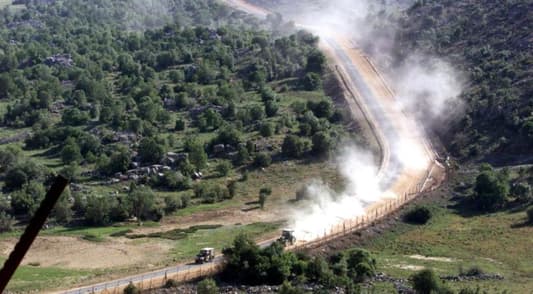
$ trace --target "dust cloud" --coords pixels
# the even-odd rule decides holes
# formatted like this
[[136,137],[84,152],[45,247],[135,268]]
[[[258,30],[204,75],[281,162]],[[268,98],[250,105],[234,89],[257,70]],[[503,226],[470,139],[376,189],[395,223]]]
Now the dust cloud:
[[[462,76],[452,65],[437,57],[413,53],[403,60],[392,60],[397,46],[394,41],[396,36],[395,21],[414,1],[389,0],[377,1],[363,1],[338,0],[334,1],[313,1],[313,5],[302,5],[285,12],[281,12],[320,36],[333,34],[349,36],[355,46],[360,48],[374,59],[383,59],[385,64],[397,66],[384,69],[388,82],[395,92],[395,98],[398,103],[391,107],[398,107],[410,116],[414,116],[416,121],[411,122],[420,133],[408,138],[402,138],[392,146],[391,152],[401,163],[404,169],[413,170],[424,170],[428,165],[427,158],[424,154],[425,149],[412,139],[423,135],[424,129],[432,126],[435,121],[441,121],[449,115],[461,111],[462,104],[459,98],[464,82]],[[327,233],[330,228],[344,221],[363,215],[365,207],[382,199],[397,196],[381,188],[382,175],[369,152],[358,146],[351,145],[340,150],[336,160],[338,168],[346,183],[343,191],[335,192],[325,183],[313,181],[305,188],[306,198],[304,206],[294,210],[288,223],[301,240],[311,240]]]

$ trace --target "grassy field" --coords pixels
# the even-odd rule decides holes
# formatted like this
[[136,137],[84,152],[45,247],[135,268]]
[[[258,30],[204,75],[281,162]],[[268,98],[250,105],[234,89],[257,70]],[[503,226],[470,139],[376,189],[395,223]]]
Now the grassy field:
[[[23,266],[19,267],[12,279],[7,288],[11,291],[25,293],[41,289],[47,289],[61,287],[65,285],[70,285],[75,284],[89,276],[96,276],[102,274],[97,272],[55,268],[50,268],[40,267],[36,266]],[[2,264],[4,261],[2,258],[1,260]]]
[[[78,270],[55,267],[43,267],[39,263],[20,266],[8,287],[10,291],[25,292],[59,288],[63,289],[80,283],[87,284],[100,280],[104,277],[116,277],[146,271],[146,265],[132,267],[101,270]],[[236,225],[220,227],[212,229],[200,229],[193,233],[188,234],[185,238],[175,241],[163,239],[160,242],[171,243],[173,248],[169,253],[167,259],[161,264],[153,264],[157,266],[164,266],[189,261],[198,253],[199,248],[206,247],[217,247],[217,254],[221,254],[222,248],[229,246],[237,234],[244,233],[255,238],[271,233],[280,227],[281,223],[254,223],[247,225]],[[117,226],[115,227],[89,228],[69,228],[59,227],[48,230],[43,233],[44,236],[75,236],[87,241],[101,243],[103,247],[116,237],[110,236],[115,233],[126,232],[135,226]],[[130,240],[138,246],[142,246],[150,242],[154,243],[154,238],[145,238]],[[0,259],[2,263],[5,259]]]
[[504,291],[511,293],[531,293],[533,286],[533,251],[531,247],[533,243],[533,226],[522,225],[526,216],[524,211],[510,212],[501,212],[485,215],[462,215],[452,210],[443,207],[445,203],[432,205],[435,215],[429,224],[423,226],[419,226],[400,223],[381,235],[368,241],[364,246],[376,254],[378,258],[379,270],[396,277],[408,277],[420,268],[432,268],[440,275],[457,275],[461,269],[465,271],[474,266],[479,267],[486,273],[498,273],[506,278],[502,281],[495,281],[448,283],[452,289],[460,289],[468,286],[474,288],[478,286],[489,293],[500,293]]

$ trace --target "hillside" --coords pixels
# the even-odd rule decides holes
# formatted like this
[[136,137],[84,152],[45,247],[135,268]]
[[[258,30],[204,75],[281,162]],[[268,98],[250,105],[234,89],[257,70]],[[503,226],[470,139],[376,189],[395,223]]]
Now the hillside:
[[466,73],[468,82],[462,96],[467,105],[465,118],[452,123],[452,128],[443,134],[444,141],[452,153],[463,158],[483,159],[498,163],[531,161],[533,146],[533,85],[531,78],[533,71],[532,61],[533,57],[533,30],[531,25],[533,18],[533,2],[529,0],[517,1],[419,1],[410,8],[400,22],[397,46],[399,59],[408,52],[415,51],[443,56]]
[[[0,208],[0,248],[7,254],[30,216],[35,212],[53,176],[60,174],[71,178],[71,185],[54,210],[42,237],[37,240],[10,288],[20,290],[52,288],[100,279],[103,271],[112,275],[165,265],[192,259],[200,246],[214,246],[219,250],[241,231],[257,237],[276,231],[286,216],[287,203],[309,178],[323,178],[337,186],[340,181],[328,155],[345,139],[364,143],[355,123],[345,124],[345,111],[337,107],[329,95],[336,82],[317,46],[317,38],[278,20],[259,21],[211,1],[155,1],[147,7],[145,1],[28,1],[16,10],[5,9],[0,12],[0,158],[1,203]],[[40,280],[32,281],[39,272],[51,273]]]

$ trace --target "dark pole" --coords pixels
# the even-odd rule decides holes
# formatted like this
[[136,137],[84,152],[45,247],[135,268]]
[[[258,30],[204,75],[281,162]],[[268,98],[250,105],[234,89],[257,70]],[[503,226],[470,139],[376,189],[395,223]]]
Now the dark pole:
[[55,180],[52,186],[46,195],[40,206],[31,220],[9,257],[4,264],[4,266],[0,272],[0,293],[3,293],[5,288],[38,234],[45,222],[48,216],[68,183],[68,180],[59,175]]

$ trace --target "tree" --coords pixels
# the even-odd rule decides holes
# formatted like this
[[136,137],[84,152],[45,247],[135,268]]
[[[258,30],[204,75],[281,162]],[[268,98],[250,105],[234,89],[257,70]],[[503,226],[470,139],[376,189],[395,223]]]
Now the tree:
[[495,172],[492,170],[486,170],[477,176],[474,191],[473,200],[478,209],[485,211],[492,211],[501,208],[505,205],[509,191],[509,184],[505,181],[497,176]]
[[271,195],[271,191],[272,192],[270,187],[264,187],[260,189],[259,194],[259,201],[258,201],[261,208],[262,209],[263,209],[266,201],[267,197]]
[[268,117],[273,117],[278,113],[279,107],[277,103],[273,100],[269,100],[264,103],[265,105],[265,112]]
[[313,113],[316,117],[330,119],[334,113],[335,111],[333,103],[329,100],[323,99],[318,102],[309,101],[308,103],[308,107]]
[[231,198],[235,197],[237,191],[238,185],[237,181],[231,181],[227,186],[228,191],[229,193],[229,197]]
[[183,205],[181,197],[173,194],[174,195],[169,195],[164,198],[165,206],[165,211],[167,214],[172,213],[183,207]]
[[312,138],[312,152],[318,155],[323,155],[328,154],[331,150],[333,146],[333,143],[331,138],[328,133],[324,132],[320,131],[322,132],[317,132]]
[[436,293],[440,290],[441,286],[441,282],[433,270],[425,269],[411,276],[411,282],[416,293],[421,294],[427,294]]
[[245,164],[250,160],[250,156],[248,151],[246,147],[242,146],[240,146],[239,145],[237,154],[234,158],[234,163],[237,167],[238,166]]
[[125,289],[124,287],[123,293],[126,294],[140,294],[141,292],[141,290],[135,286],[131,281]]
[[11,205],[15,214],[28,215],[33,215],[33,214],[39,205],[45,194],[45,189],[43,185],[36,182],[31,182],[24,185],[21,190],[15,191],[11,196]]
[[326,63],[326,59],[323,53],[318,50],[314,50],[308,55],[307,60],[307,62],[306,71],[310,72],[319,73],[319,74],[323,72],[325,68]]
[[299,158],[304,154],[305,150],[305,143],[302,139],[297,136],[293,135],[287,135],[284,140],[282,146],[282,150],[283,154],[289,157],[298,158]]
[[226,161],[221,161],[216,167],[216,169],[220,177],[224,177],[228,175],[231,170],[232,166],[231,163],[230,163]]
[[139,149],[139,154],[141,161],[145,164],[158,164],[164,156],[165,152],[165,148],[164,144],[159,143],[153,138],[145,138],[140,142]]
[[112,154],[109,160],[108,168],[109,174],[113,174],[119,172],[123,172],[127,171],[131,163],[131,154],[128,148],[122,147],[124,148],[119,148],[114,152]]
[[316,73],[310,72],[305,75],[302,80],[302,86],[304,90],[309,91],[314,91],[320,88],[322,84],[322,81],[320,75]]
[[261,136],[266,137],[270,137],[274,134],[275,128],[274,124],[270,122],[265,122],[261,124],[260,128],[260,132]]
[[69,201],[70,195],[70,190],[67,188],[62,194],[57,202],[54,207],[51,214],[59,224],[67,224],[71,221],[72,217],[72,212],[71,205]]
[[209,278],[203,280],[197,284],[197,293],[200,294],[217,294],[218,292],[218,288],[214,280]]
[[128,194],[126,200],[128,204],[129,210],[130,215],[136,217],[139,221],[147,219],[150,215],[154,207],[155,196],[152,190],[148,187],[139,187],[132,185]]
[[250,108],[250,113],[252,120],[257,121],[258,121],[262,120],[265,116],[265,112],[263,108],[259,105],[255,105]]
[[31,160],[23,160],[25,161],[20,161],[7,170],[4,179],[4,184],[6,189],[11,190],[20,189],[23,185],[39,179],[44,176],[48,172],[46,168],[37,164]]
[[199,128],[203,131],[207,131],[211,129],[214,130],[218,129],[221,125],[223,121],[223,119],[219,112],[216,111],[210,108],[205,110],[199,118],[198,120],[198,124]]
[[257,266],[260,261],[260,249],[256,243],[245,234],[239,234],[234,240],[232,246],[224,250],[223,253],[227,261],[227,266],[225,270],[225,274],[229,278],[240,281],[245,281],[248,283],[253,284],[260,283],[259,277],[261,273],[257,270]]
[[264,152],[260,152],[258,153],[257,153],[254,159],[254,165],[257,167],[264,168],[270,166],[271,162],[272,164],[272,159],[270,155],[268,153]]
[[188,140],[186,143],[186,148],[185,148],[189,153],[189,159],[192,164],[199,170],[205,168],[207,165],[207,159],[208,159],[206,151],[205,153],[205,148],[203,144],[199,141],[195,139],[191,139],[193,140]]
[[86,124],[90,118],[88,113],[80,111],[78,108],[71,108],[66,110],[65,110],[62,116],[62,123],[67,126],[80,126]]
[[175,123],[175,131],[184,131],[185,129],[185,125],[186,127],[185,121],[182,119],[177,119]]
[[219,144],[230,145],[235,147],[239,145],[241,141],[241,133],[234,127],[223,127],[218,133],[212,144],[212,145]]
[[64,164],[77,163],[81,161],[82,157],[81,153],[80,148],[73,138],[69,138],[68,140],[67,138],[66,144],[63,148],[61,152],[61,157]]
[[87,202],[84,215],[85,222],[89,225],[101,226],[108,225],[111,221],[110,215],[111,207],[109,201],[104,197],[100,197],[93,195],[89,195],[87,198]]

